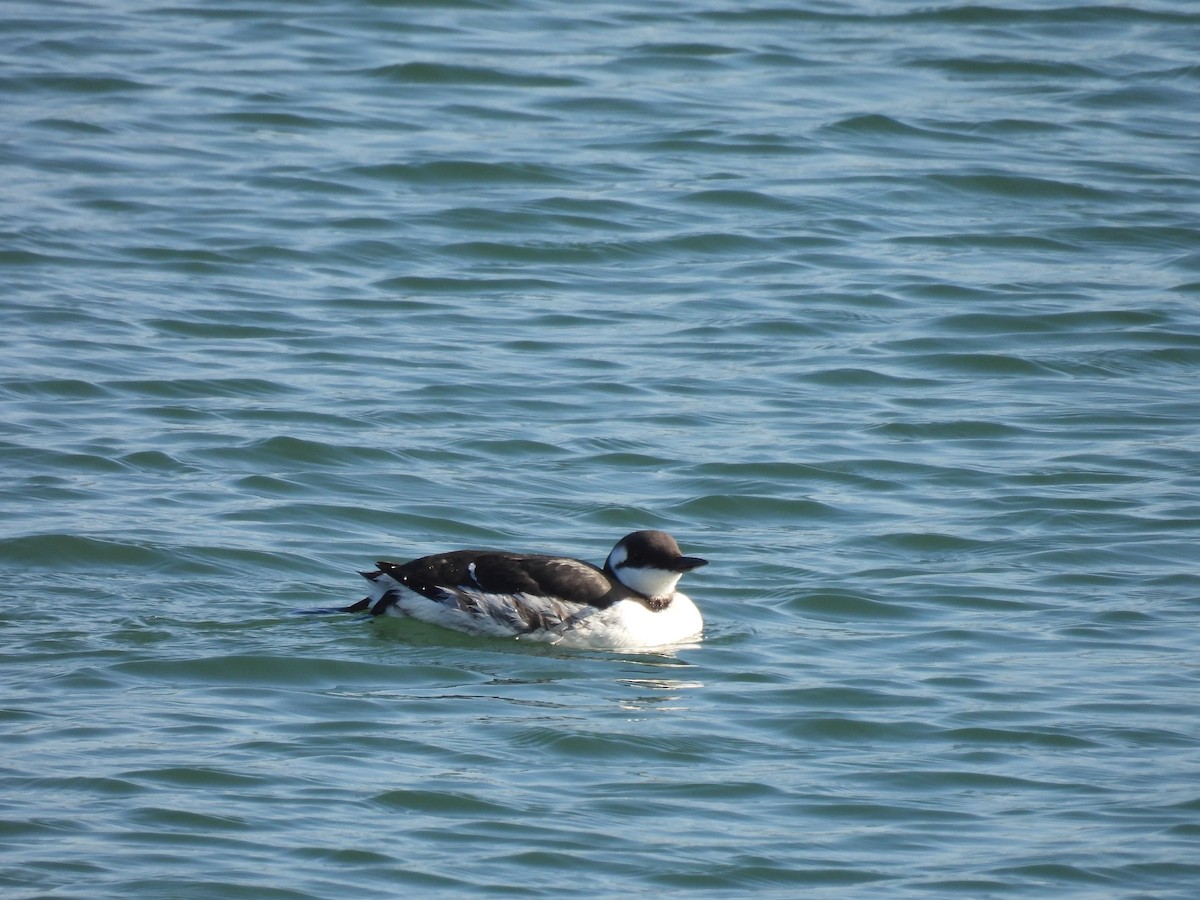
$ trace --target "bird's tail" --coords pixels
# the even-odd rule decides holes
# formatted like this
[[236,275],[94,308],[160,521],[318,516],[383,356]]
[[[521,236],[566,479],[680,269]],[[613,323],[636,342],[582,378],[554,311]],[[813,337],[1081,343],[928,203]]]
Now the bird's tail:
[[397,585],[397,581],[387,572],[383,571],[384,567],[395,568],[397,564],[389,563],[379,563],[381,569],[376,571],[366,571],[358,573],[372,584],[370,595],[348,606],[338,607],[323,607],[297,610],[296,614],[309,615],[323,615],[349,613],[369,612],[373,615],[380,615],[390,606],[395,603],[395,595],[389,591]]
[[351,605],[342,607],[326,607],[302,609],[296,610],[294,614],[303,615],[329,615],[334,614],[363,612],[368,610],[373,598],[367,597]]

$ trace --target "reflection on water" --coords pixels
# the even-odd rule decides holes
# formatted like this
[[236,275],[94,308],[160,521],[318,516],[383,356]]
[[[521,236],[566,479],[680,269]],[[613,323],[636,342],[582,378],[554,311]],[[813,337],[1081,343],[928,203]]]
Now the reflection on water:
[[678,679],[662,678],[630,678],[617,680],[622,684],[638,689],[639,693],[635,696],[624,697],[619,702],[622,708],[632,710],[684,710],[689,708],[686,702],[688,694],[704,687],[703,682]]

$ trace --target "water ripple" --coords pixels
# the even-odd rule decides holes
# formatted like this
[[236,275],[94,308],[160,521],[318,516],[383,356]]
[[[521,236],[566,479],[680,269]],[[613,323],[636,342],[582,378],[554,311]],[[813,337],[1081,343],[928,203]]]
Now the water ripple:
[[[592,5],[564,10],[520,0],[308,5],[302,16],[280,4],[60,7],[17,0],[0,30],[6,48],[0,400],[3,739],[0,885],[15,896],[440,896],[691,894],[1131,894],[1190,899],[1199,873],[1180,850],[1197,836],[1195,673],[1198,406],[1196,99],[1200,17],[1178,4],[985,6],[929,3]],[[393,620],[294,614],[360,599],[360,571],[380,555],[414,556],[456,546],[503,546],[604,560],[616,537],[639,527],[664,527],[713,564],[684,582],[706,614],[705,640],[667,653],[619,654],[479,639]]]

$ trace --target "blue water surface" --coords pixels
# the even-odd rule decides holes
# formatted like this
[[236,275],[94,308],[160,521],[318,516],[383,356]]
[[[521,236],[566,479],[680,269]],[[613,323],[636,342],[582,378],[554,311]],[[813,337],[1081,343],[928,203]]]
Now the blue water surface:
[[[943,4],[898,0],[768,3],[481,0],[158,3],[10,0],[0,21],[0,890],[10,898],[735,897],[1195,897],[1200,889],[1200,140],[1200,7],[1180,2]],[[463,636],[405,622],[295,615],[295,610],[357,601],[370,563],[470,545],[549,551],[600,561],[623,533],[661,527],[713,563],[685,580],[708,621],[702,644],[654,654],[583,652]]]

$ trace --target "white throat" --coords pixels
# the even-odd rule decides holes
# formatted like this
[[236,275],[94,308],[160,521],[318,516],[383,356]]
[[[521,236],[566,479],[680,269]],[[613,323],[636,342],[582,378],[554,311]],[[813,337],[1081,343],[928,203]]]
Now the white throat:
[[637,568],[629,566],[618,566],[613,568],[617,579],[626,586],[640,594],[655,599],[665,599],[673,596],[682,573],[652,568]]
[[655,599],[669,599],[675,594],[676,586],[683,573],[649,567],[636,567],[627,564],[628,552],[624,546],[618,544],[608,556],[607,565],[621,583],[643,596]]

